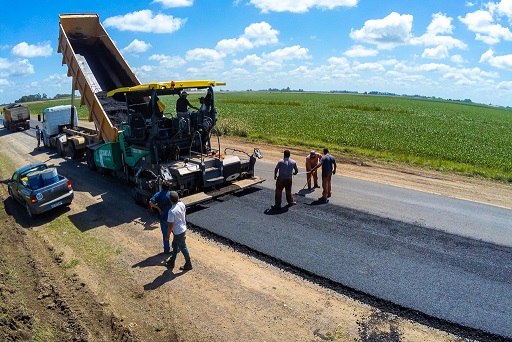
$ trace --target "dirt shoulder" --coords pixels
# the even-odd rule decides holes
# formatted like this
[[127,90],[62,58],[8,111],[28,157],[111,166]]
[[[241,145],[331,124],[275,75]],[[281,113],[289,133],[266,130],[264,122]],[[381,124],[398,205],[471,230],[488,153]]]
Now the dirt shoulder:
[[[442,324],[433,324],[364,300],[343,291],[314,281],[261,256],[249,254],[192,226],[187,235],[187,243],[193,257],[194,269],[189,272],[168,269],[165,265],[166,255],[161,254],[161,234],[155,219],[143,209],[134,205],[129,196],[116,196],[126,190],[122,185],[95,174],[89,178],[80,178],[72,173],[75,189],[75,199],[71,206],[30,221],[24,216],[23,208],[9,199],[5,182],[0,185],[0,241],[2,253],[0,265],[0,340],[160,341],[383,341],[456,341],[462,338]],[[473,200],[507,207],[511,192],[510,186],[473,179],[467,180],[453,176],[392,169],[376,165],[359,166],[337,155],[341,162],[341,175],[360,178]],[[29,161],[48,161],[74,168],[77,174],[85,164],[52,159],[46,152],[34,153],[32,136],[0,136],[0,157],[14,168]],[[259,144],[267,162],[275,163],[281,156],[283,148]],[[238,147],[249,152],[254,144],[237,139],[223,139],[223,146]],[[292,157],[306,156],[308,151],[292,149]],[[5,167],[0,175],[3,181],[10,176]],[[184,261],[178,256],[177,266]],[[487,186],[495,190],[487,192]]]

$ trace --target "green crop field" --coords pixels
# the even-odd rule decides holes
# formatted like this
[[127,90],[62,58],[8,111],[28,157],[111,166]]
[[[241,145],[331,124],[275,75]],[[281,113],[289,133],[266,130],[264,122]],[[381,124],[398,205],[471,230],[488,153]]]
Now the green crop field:
[[333,151],[365,156],[387,161],[398,161],[485,177],[512,182],[512,110],[468,103],[416,99],[400,97],[335,94],[245,92],[216,94],[216,104],[220,116],[218,127],[223,133],[248,137],[252,139],[287,145],[298,145],[318,149],[327,146]]
[[[335,155],[366,158],[384,162],[403,162],[444,171],[453,171],[469,175],[478,175],[497,180],[512,182],[512,110],[469,103],[384,96],[314,93],[225,92],[216,94],[216,105],[219,116],[217,128],[221,134],[246,137],[252,140],[291,146],[295,145],[319,150],[328,146]],[[35,115],[47,107],[69,103],[69,99],[30,104],[31,113]],[[166,112],[173,112],[177,96],[168,96],[161,99],[167,107]],[[89,113],[85,107],[78,107],[79,118],[86,120]],[[190,94],[189,99],[194,105],[199,106],[198,94]]]

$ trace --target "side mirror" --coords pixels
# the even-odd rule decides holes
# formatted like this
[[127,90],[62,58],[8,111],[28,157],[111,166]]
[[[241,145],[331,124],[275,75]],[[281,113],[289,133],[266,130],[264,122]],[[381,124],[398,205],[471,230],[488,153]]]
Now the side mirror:
[[258,159],[262,159],[263,157],[263,156],[258,148],[254,148],[254,154]]
[[41,122],[41,114],[38,114],[38,121]]

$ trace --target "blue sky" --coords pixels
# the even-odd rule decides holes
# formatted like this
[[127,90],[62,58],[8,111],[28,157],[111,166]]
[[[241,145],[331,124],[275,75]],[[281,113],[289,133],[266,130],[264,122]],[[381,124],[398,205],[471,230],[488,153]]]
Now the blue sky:
[[59,1],[49,4],[45,1],[9,1],[0,24],[0,103],[10,103],[24,95],[44,93],[51,97],[58,93],[71,93],[71,79],[67,77],[67,67],[61,65],[62,56],[57,52],[58,36],[58,13],[97,13],[102,24],[142,83],[190,79],[211,79],[228,83],[223,89],[236,90],[279,88],[303,89],[309,91],[349,90],[362,92],[375,91],[442,97],[512,107],[512,0],[486,1],[439,0],[191,0],[104,1],[89,0],[85,1]]

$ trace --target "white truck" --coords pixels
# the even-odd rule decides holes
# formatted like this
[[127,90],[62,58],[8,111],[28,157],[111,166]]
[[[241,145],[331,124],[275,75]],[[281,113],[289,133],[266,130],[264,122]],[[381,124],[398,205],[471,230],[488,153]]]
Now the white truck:
[[78,126],[78,120],[75,107],[70,105],[62,105],[44,109],[42,119],[42,142],[45,147],[56,147],[59,155],[63,156],[68,154],[73,160],[84,156],[87,145],[95,143],[99,141],[96,131],[91,129]]

